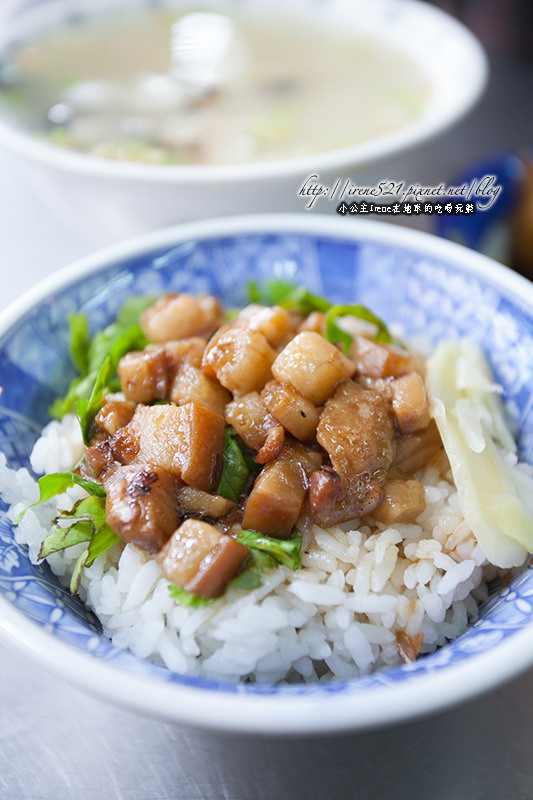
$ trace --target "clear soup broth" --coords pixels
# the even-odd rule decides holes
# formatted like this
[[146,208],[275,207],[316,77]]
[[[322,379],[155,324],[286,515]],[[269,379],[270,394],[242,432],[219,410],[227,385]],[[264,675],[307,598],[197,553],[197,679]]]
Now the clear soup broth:
[[414,59],[383,41],[331,30],[287,17],[258,18],[245,14],[185,13],[163,7],[108,13],[68,24],[52,33],[36,37],[0,58],[0,109],[20,126],[51,143],[106,158],[168,164],[229,164],[292,158],[349,146],[388,133],[412,121],[422,111],[430,93],[427,79]]

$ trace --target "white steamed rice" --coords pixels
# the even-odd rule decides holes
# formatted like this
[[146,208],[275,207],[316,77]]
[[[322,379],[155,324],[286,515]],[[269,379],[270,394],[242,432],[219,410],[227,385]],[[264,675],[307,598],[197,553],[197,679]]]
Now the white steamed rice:
[[[185,608],[174,602],[156,561],[137,547],[117,545],[83,573],[79,597],[99,616],[105,633],[117,647],[127,649],[140,658],[148,658],[177,672],[235,681],[247,678],[261,683],[288,680],[310,681],[358,677],[375,669],[401,663],[396,636],[424,634],[421,653],[429,653],[459,635],[476,616],[479,603],[487,597],[487,583],[497,572],[487,561],[463,518],[445,455],[417,475],[424,485],[427,507],[415,524],[399,524],[389,527],[355,521],[324,530],[315,525],[303,531],[302,570],[293,571],[283,566],[264,574],[262,587],[250,592],[231,587],[222,598],[203,608]],[[50,422],[33,449],[31,463],[36,474],[72,468],[82,451],[77,420],[68,415],[62,423]],[[41,542],[49,532],[58,508],[70,507],[84,492],[77,487],[55,500],[28,510],[15,532],[16,541],[28,546],[30,559],[36,563]],[[10,506],[9,515],[13,520],[23,507],[39,498],[37,484],[27,470],[11,471],[0,453],[0,492]],[[61,582],[68,586],[71,571],[82,545],[49,556],[48,563]]]

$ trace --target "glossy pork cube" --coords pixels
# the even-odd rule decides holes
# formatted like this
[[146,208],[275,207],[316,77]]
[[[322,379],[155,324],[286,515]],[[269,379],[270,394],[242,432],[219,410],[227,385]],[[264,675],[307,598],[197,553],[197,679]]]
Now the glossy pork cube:
[[176,499],[177,482],[175,477],[160,467],[146,463],[117,467],[110,472],[104,482],[106,493],[106,519],[109,525],[123,541],[134,544],[151,552],[158,552],[174,531],[178,522]]
[[271,367],[276,355],[274,350],[261,332],[244,327],[229,326],[216,335],[208,344],[204,356],[202,366],[206,374],[217,379],[220,383],[234,395],[242,395],[252,391],[260,391],[271,376]]
[[328,517],[316,519],[319,524],[330,525],[368,513],[376,507],[382,499],[384,492],[383,487],[395,453],[395,435],[392,414],[389,401],[381,392],[363,388],[351,380],[346,380],[337,389],[334,395],[327,402],[321,414],[317,432],[317,440],[329,455],[333,469],[340,476],[340,489],[336,509],[328,508]]
[[219,327],[223,320],[221,305],[217,298],[210,295],[193,296],[186,293],[169,294],[159,299],[142,314],[140,320],[143,333],[149,341],[162,342],[169,340],[211,334]]
[[225,413],[226,420],[249,448],[257,450],[263,446],[271,429],[277,426],[278,422],[267,410],[258,392],[253,391],[246,394],[231,402],[226,406]]
[[350,350],[350,357],[355,363],[357,370],[357,374],[375,379],[401,375],[411,368],[411,358],[410,354],[393,345],[376,342],[362,336],[356,336]]
[[285,309],[279,306],[275,306],[269,307],[256,304],[251,304],[243,309],[239,314],[238,321],[263,334],[269,343],[276,348],[281,346],[288,341],[294,332],[294,320],[290,313]]
[[208,523],[198,520],[188,519],[176,530],[158,555],[158,561],[165,577],[172,583],[194,594],[209,598],[218,596],[223,591],[229,580],[236,575],[249,553],[246,547]]
[[169,391],[169,379],[167,358],[163,349],[159,348],[152,351],[130,351],[120,359],[117,369],[122,391],[126,399],[134,403],[146,403],[167,398]]
[[177,372],[170,390],[170,400],[179,406],[192,401],[207,408],[220,415],[224,415],[226,404],[230,402],[232,396],[222,385],[195,366],[185,363]]
[[276,538],[285,539],[290,537],[303,507],[308,483],[308,474],[319,467],[321,459],[317,453],[306,453],[303,447],[296,444],[292,446],[285,445],[280,455],[264,467],[256,479],[246,503],[242,524],[242,528],[257,531]]
[[170,381],[174,376],[178,368],[184,364],[189,364],[199,367],[201,364],[202,358],[206,345],[206,340],[198,335],[177,340],[168,340],[163,343],[153,344],[146,345],[145,352],[149,353],[153,352],[162,351],[167,361],[169,377]]
[[289,384],[276,381],[268,381],[261,394],[261,398],[267,409],[283,426],[291,435],[303,442],[312,438],[315,434],[319,416],[319,412],[315,405]]
[[411,434],[400,435],[396,437],[395,446],[395,454],[392,466],[407,474],[412,475],[424,466],[443,449],[441,437],[435,422],[431,420],[427,427],[421,429]]
[[427,427],[430,421],[430,416],[427,396],[423,380],[419,372],[411,371],[391,382],[392,400],[392,407],[396,426],[401,434],[410,434]]
[[135,405],[132,401],[123,400],[115,395],[107,395],[101,408],[95,416],[95,421],[103,431],[110,435],[115,434],[118,429],[128,424],[132,417],[135,410]]
[[399,523],[413,523],[426,508],[424,488],[418,480],[413,479],[391,478],[385,482],[385,495],[379,506],[370,515],[377,521],[383,524],[388,525]]
[[283,349],[278,355],[272,366],[272,373],[279,382],[289,384],[315,405],[322,405],[333,393],[340,382],[354,373],[355,365],[333,344],[325,339],[319,334],[312,331],[305,331],[296,335]]
[[138,405],[131,421],[125,428],[117,432],[113,446],[115,457],[124,463],[150,461],[180,478],[190,486],[210,492],[216,488],[220,473],[224,440],[225,423],[224,418],[205,407],[192,402],[181,406],[170,404],[150,406]]

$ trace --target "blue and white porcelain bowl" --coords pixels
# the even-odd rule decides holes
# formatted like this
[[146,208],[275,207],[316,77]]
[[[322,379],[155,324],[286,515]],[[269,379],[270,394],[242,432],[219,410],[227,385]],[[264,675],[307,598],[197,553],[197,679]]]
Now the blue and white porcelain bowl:
[[[49,402],[69,378],[67,314],[82,309],[96,327],[109,322],[128,295],[182,290],[215,292],[231,305],[243,300],[243,286],[249,278],[286,277],[303,284],[337,302],[362,302],[388,321],[403,326],[408,336],[428,335],[432,341],[466,334],[484,345],[498,380],[504,385],[507,409],[516,428],[521,457],[533,464],[533,284],[483,256],[436,237],[378,222],[305,215],[273,215],[210,221],[161,231],[76,262],[36,287],[0,316],[0,447],[13,467],[28,466],[31,447],[46,420]],[[6,639],[41,666],[94,695],[127,708],[167,720],[227,731],[272,734],[311,734],[359,730],[417,717],[471,698],[533,666],[533,573],[527,566],[483,607],[479,620],[451,644],[411,664],[379,672],[352,682],[271,687],[240,685],[181,676],[116,649],[104,638],[90,613],[67,593],[45,566],[32,566],[24,549],[15,543],[11,525],[0,505],[0,631]]]

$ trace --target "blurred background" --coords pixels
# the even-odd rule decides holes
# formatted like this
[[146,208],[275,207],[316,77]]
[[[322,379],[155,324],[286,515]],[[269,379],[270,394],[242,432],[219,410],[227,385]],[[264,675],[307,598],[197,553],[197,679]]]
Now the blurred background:
[[[533,73],[532,17],[533,6],[525,0],[436,0],[433,4],[460,20],[477,36],[486,49],[490,63],[489,81],[481,100],[460,122],[428,142],[401,153],[382,167],[384,174],[374,168],[370,174],[377,179],[392,179],[424,185],[452,184],[460,178],[477,174],[489,167],[496,171],[506,188],[490,214],[479,215],[466,230],[458,220],[442,222],[424,217],[393,219],[394,223],[417,227],[456,239],[509,262],[507,237],[508,206],[515,203],[522,174],[515,157],[527,155],[532,138],[533,119],[530,99]],[[17,282],[9,282],[2,293],[0,303],[3,307],[39,279],[81,255],[124,238],[124,227],[119,208],[106,230],[99,230],[83,217],[83,211],[73,215],[72,210],[77,200],[74,192],[71,204],[58,200],[51,184],[49,192],[36,171],[27,171],[4,149],[0,149],[0,237],[2,261],[15,269]],[[36,0],[2,0],[0,11],[0,34],[12,19],[23,18],[27,11],[47,4]],[[295,184],[289,210],[305,212],[305,204],[296,194]],[[314,210],[324,213],[335,213],[335,206],[331,203],[321,205],[317,203]],[[63,5],[67,8],[70,0],[64,0]]]
[[[487,696],[424,720],[358,735],[309,739],[254,739],[195,731],[135,716],[93,700],[37,669],[13,650],[0,649],[0,799],[11,800],[124,798],[128,800],[175,798],[180,800],[215,799],[241,800],[343,797],[358,800],[527,800],[533,796],[533,673],[528,673]],[[478,215],[475,229],[441,225],[433,218],[396,218],[393,224],[405,224],[456,239],[512,263],[508,230],[519,196],[523,174],[516,166],[517,157],[526,158],[533,144],[533,4],[528,0],[435,0],[435,5],[461,20],[482,41],[490,61],[489,85],[477,105],[461,122],[436,138],[398,157],[394,174],[381,176],[429,185],[456,182],[460,176],[483,174],[493,168],[506,189],[490,215]],[[0,307],[5,307],[40,279],[78,257],[120,238],[99,235],[80,224],[75,230],[33,185],[31,172],[22,171],[8,152],[0,149],[0,267],[3,279]],[[0,31],[9,19],[40,3],[0,0]],[[335,214],[334,206],[320,210]]]

